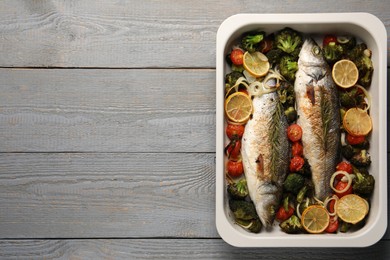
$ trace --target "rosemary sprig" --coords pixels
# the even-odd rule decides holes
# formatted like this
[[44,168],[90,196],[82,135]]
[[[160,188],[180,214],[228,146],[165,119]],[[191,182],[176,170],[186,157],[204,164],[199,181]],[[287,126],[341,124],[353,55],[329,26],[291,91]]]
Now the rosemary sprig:
[[270,132],[271,154],[271,167],[270,165],[272,177],[271,178],[272,182],[276,183],[278,179],[277,172],[277,168],[276,166],[279,159],[280,161],[280,154],[281,138],[280,134],[281,134],[280,128],[283,121],[282,117],[284,116],[283,109],[282,105],[279,99],[274,101],[277,102],[274,112],[272,115],[272,118],[270,128]]
[[327,151],[328,143],[328,136],[330,125],[332,118],[332,111],[331,107],[332,105],[328,96],[328,95],[329,94],[324,92],[326,91],[324,87],[322,87],[320,93],[320,100],[321,98],[320,104],[321,108],[322,128],[323,129],[322,136],[322,144],[325,151]]

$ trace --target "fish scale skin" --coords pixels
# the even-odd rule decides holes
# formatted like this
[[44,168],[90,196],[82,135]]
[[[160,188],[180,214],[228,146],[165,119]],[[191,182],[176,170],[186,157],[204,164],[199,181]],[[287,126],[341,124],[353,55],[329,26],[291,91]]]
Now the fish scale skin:
[[[312,179],[315,191],[315,195],[318,199],[323,200],[332,193],[330,186],[330,180],[332,175],[335,171],[340,158],[340,131],[339,129],[340,125],[339,102],[336,87],[332,79],[331,72],[329,67],[321,55],[313,55],[312,50],[316,44],[310,39],[305,41],[300,53],[294,87],[296,98],[296,105],[298,116],[297,122],[303,129],[302,141],[303,147],[303,154],[310,164],[312,173]],[[329,119],[328,127],[328,131],[324,131],[325,118],[322,113],[326,102],[329,109],[327,114]]]
[[[281,199],[282,191],[282,185],[288,170],[290,152],[286,129],[288,125],[282,109],[282,119],[276,123],[278,126],[278,133],[279,145],[274,148],[270,139],[271,131],[276,131],[273,116],[278,105],[280,105],[278,94],[275,92],[253,98],[253,106],[254,110],[252,118],[246,124],[242,140],[241,154],[250,197],[254,204],[258,215],[261,221],[265,227],[270,227],[273,223],[276,211]],[[277,150],[278,154],[273,173],[271,167],[271,159],[273,149]]]

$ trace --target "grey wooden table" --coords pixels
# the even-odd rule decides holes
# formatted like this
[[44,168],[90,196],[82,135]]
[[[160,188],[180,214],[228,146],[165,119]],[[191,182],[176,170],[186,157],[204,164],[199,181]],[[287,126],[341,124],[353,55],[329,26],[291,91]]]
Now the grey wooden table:
[[89,0],[37,1],[2,0],[0,6],[0,259],[185,259],[324,259],[328,258],[341,259],[390,258],[389,232],[376,244],[368,248],[346,249],[274,248],[242,249],[229,246],[218,235],[215,226],[215,44],[217,29],[223,20],[236,13],[346,12],[351,11],[370,12],[382,20],[390,34],[390,5],[388,1],[256,1],[188,1],[103,1]]

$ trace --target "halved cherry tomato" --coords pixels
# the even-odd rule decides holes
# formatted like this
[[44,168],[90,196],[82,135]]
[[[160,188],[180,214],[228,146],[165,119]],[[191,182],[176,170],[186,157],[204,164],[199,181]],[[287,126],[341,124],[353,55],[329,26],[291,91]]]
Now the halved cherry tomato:
[[287,135],[290,141],[294,142],[299,141],[302,137],[302,128],[297,124],[292,124],[288,126],[287,131]]
[[229,144],[225,147],[225,156],[226,154],[228,158],[232,160],[237,161],[240,157],[241,142],[240,139],[236,138],[238,139],[232,139]]
[[244,172],[242,161],[235,161],[229,160],[227,163],[227,170],[228,174],[232,177],[240,177]]
[[352,145],[355,145],[363,143],[365,140],[365,136],[354,136],[347,133],[346,138],[347,142]]
[[[344,171],[350,174],[353,174],[353,165],[346,161],[342,161],[336,166],[336,170],[339,171]],[[339,181],[340,181],[344,175],[340,174],[339,174],[334,178]]]
[[290,162],[289,169],[291,172],[297,172],[304,166],[304,162],[305,163],[303,158],[299,156],[294,156],[291,160]]
[[329,213],[334,213],[334,208],[336,200],[334,199],[333,199],[329,201],[328,208]]
[[284,206],[280,206],[280,207],[276,214],[275,218],[281,222],[285,220],[286,220],[292,216],[294,212],[294,208],[291,206],[288,207],[288,211],[285,210]]
[[[340,191],[344,189],[348,184],[347,182],[339,181],[336,185],[336,187],[335,185],[336,190]],[[344,196],[352,193],[353,192],[352,185],[345,191],[346,192],[340,193],[336,192],[336,195],[340,198]]]
[[230,55],[230,58],[232,62],[234,65],[238,65],[239,66],[243,64],[243,58],[244,52],[240,49],[236,49],[232,50],[232,51]]
[[331,216],[330,219],[329,224],[326,230],[324,231],[328,233],[333,233],[337,232],[339,226],[339,222],[337,218],[335,216]]
[[226,133],[229,139],[231,140],[235,138],[242,138],[243,132],[244,134],[245,126],[241,125],[228,124],[226,128]]
[[303,154],[303,146],[301,142],[297,141],[292,144],[292,155],[295,156],[302,156]]
[[328,43],[336,43],[337,41],[337,37],[333,35],[326,35],[323,40],[323,46],[326,46],[330,44]]

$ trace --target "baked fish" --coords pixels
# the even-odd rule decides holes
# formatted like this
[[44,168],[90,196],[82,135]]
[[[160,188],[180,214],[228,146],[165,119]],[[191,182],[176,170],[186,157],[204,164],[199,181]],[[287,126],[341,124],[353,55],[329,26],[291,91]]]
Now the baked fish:
[[334,172],[340,156],[339,148],[340,144],[340,121],[339,102],[336,87],[331,74],[330,68],[324,59],[321,51],[318,45],[311,39],[306,39],[300,52],[298,62],[298,69],[295,80],[294,87],[296,98],[296,108],[298,116],[297,123],[302,127],[303,131],[302,141],[303,145],[303,155],[307,160],[311,167],[312,175],[312,180],[314,185],[315,195],[318,199],[322,200],[332,193],[330,186],[330,180],[331,176]]
[[258,216],[265,227],[270,227],[274,220],[276,212],[282,196],[283,182],[288,171],[289,159],[289,144],[286,131],[288,124],[278,95],[275,91],[270,93],[254,96],[253,101],[253,115],[246,125],[242,140],[241,155],[250,198],[254,203]]

